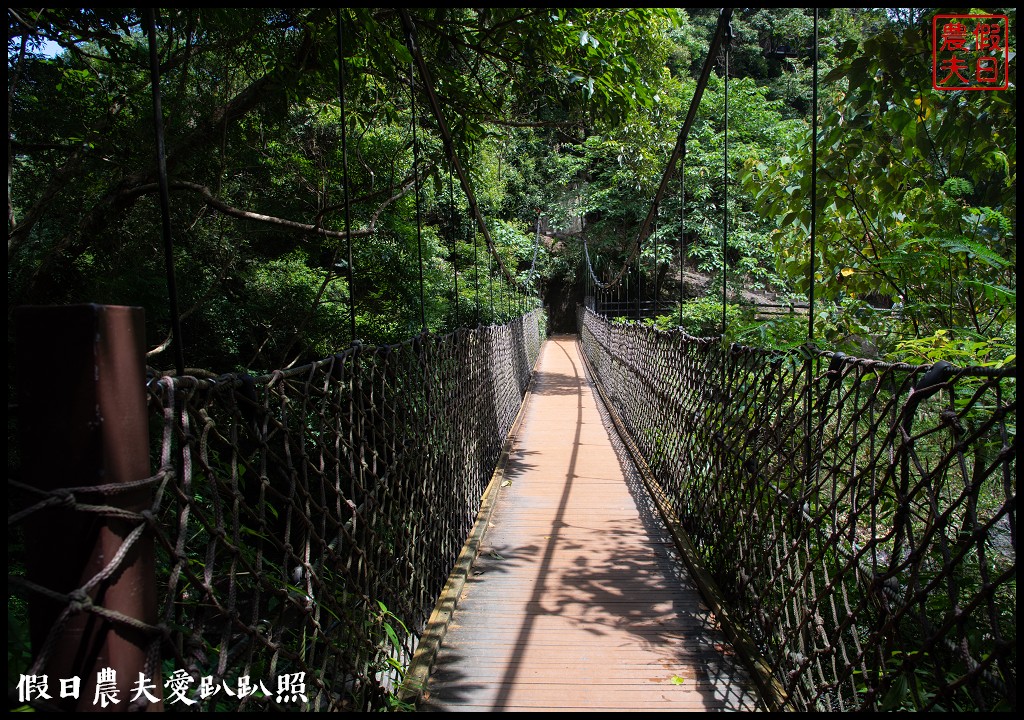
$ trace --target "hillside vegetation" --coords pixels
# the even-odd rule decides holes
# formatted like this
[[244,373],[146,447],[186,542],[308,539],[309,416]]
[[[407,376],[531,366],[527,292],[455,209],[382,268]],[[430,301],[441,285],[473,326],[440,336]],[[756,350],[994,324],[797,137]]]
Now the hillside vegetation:
[[[554,329],[571,329],[573,309],[588,289],[581,237],[586,235],[599,279],[617,274],[651,205],[694,92],[720,12],[647,8],[424,8],[406,11],[430,81],[420,75],[399,9],[162,8],[154,20],[182,338],[171,338],[146,18],[134,9],[10,8],[8,69],[8,313],[21,304],[106,303],[144,306],[151,364],[157,371],[172,368],[171,342],[181,342],[187,365],[216,372],[281,368],[334,353],[357,337],[368,343],[394,343],[418,332],[500,321],[531,306],[533,294],[551,308]],[[623,293],[659,294],[663,327],[681,320],[691,333],[720,332],[721,272],[727,270],[730,339],[787,347],[806,340],[806,313],[767,318],[750,301],[807,304],[811,195],[816,192],[815,339],[823,347],[913,362],[1005,364],[1015,356],[1015,66],[1011,64],[1009,89],[985,92],[933,90],[930,13],[826,8],[819,19],[817,184],[811,183],[812,11],[774,8],[735,11],[728,60],[718,56],[689,138],[682,181],[676,176]],[[474,210],[482,216],[498,257],[491,258]],[[539,217],[545,239],[534,253]]]

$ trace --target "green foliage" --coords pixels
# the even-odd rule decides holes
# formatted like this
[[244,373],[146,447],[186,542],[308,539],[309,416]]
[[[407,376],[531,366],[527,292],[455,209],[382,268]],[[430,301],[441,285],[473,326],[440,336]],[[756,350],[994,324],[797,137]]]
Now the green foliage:
[[[378,644],[381,649],[382,665],[380,671],[397,673],[399,684],[404,680],[408,668],[396,658],[404,655],[405,651],[402,637],[409,637],[409,631],[404,622],[387,608],[384,602],[376,601],[379,611],[370,622],[372,634],[377,635]],[[400,699],[398,693],[391,689],[386,696],[387,709],[391,711],[415,711],[415,705]]]
[[807,319],[805,314],[793,314],[774,317],[763,320],[749,321],[739,326],[735,332],[735,337],[737,341],[747,345],[783,350],[797,347],[805,343],[807,339]]
[[[486,250],[469,237],[475,222],[419,80],[415,120],[411,115],[408,51],[400,17],[395,9],[351,8],[341,13],[346,51],[339,63],[334,13],[323,9],[188,9],[161,10],[158,27],[175,252],[187,364],[219,369],[266,369],[335,351],[351,342],[348,317],[354,305],[358,335],[367,342],[395,342],[426,327],[440,331],[510,315],[524,304],[500,280],[489,279]],[[928,337],[941,328],[1002,337],[1015,319],[1015,91],[962,94],[930,90],[924,18],[874,10],[826,9],[820,13],[821,109],[818,240],[815,283],[819,299],[850,311],[855,300],[877,309],[899,302],[906,322],[868,326],[870,312],[857,310],[855,333],[838,312],[834,335]],[[582,213],[596,266],[605,279],[618,272],[644,216],[692,96],[718,10],[575,8],[428,8],[412,11],[418,41],[453,141],[504,262],[525,282],[537,210],[556,229],[569,231]],[[20,9],[10,16],[11,142],[9,308],[21,303],[107,302],[145,306],[149,347],[165,342],[170,324],[154,167],[146,39],[135,9]],[[671,292],[677,266],[728,279],[731,292],[807,293],[811,13],[801,10],[753,8],[734,10],[729,83],[729,168],[724,168],[725,82],[713,72],[687,145],[683,220],[676,186],[666,196],[641,256],[642,284]],[[539,293],[579,282],[580,247],[570,240],[543,245],[534,282]],[[796,337],[782,322],[738,330],[741,336],[785,344]],[[345,180],[354,238],[353,287],[349,288]],[[42,40],[58,41],[65,50],[55,56],[41,54]],[[338,101],[338,69],[347,79],[344,118]],[[724,258],[722,244],[727,191],[729,226]],[[341,124],[345,124],[348,154],[342,163]],[[170,363],[167,351],[150,359],[158,367]],[[421,254],[424,303],[418,298]]]
[[20,597],[11,595],[8,600],[8,689],[17,688],[21,674],[27,673],[31,666],[33,658],[28,630],[29,624],[27,607],[24,601]]
[[1000,336],[992,338],[964,336],[946,329],[941,329],[926,337],[909,338],[899,341],[891,355],[891,359],[914,364],[931,364],[939,360],[945,360],[961,367],[973,366],[999,368],[1015,363],[1015,342],[1009,342]]
[[[724,261],[734,291],[744,288],[780,291],[786,285],[776,272],[767,220],[750,211],[754,200],[732,180],[726,182],[724,121],[725,83],[720,77],[712,75],[687,144],[685,167],[686,208],[680,225],[680,194],[676,185],[663,200],[652,236],[645,245],[643,269],[646,284],[653,286],[657,270],[671,264],[685,264],[705,274],[721,273],[723,266],[722,238],[726,201],[728,195],[729,226],[728,247]],[[587,234],[594,257],[600,257],[603,280],[610,280],[619,267],[644,217],[678,135],[680,118],[686,115],[695,87],[694,79],[665,72],[662,78],[659,104],[654,113],[636,114],[611,132],[590,135],[581,146],[561,148],[583,159],[568,167],[587,178],[579,212],[587,213]],[[769,99],[766,88],[757,86],[751,77],[730,80],[728,137],[729,177],[735,179],[746,160],[776,156],[775,148],[792,141],[800,123],[785,119],[782,101]],[[656,241],[660,247],[657,266],[650,251]]]
[[[722,336],[723,311],[721,298],[705,297],[684,302],[681,306],[677,304],[675,309],[647,322],[661,329],[680,327],[689,334],[696,337]],[[739,305],[730,303],[725,306],[725,319],[727,331],[743,323],[744,318],[749,318],[749,310]]]
[[[497,321],[530,305],[498,280],[487,281],[487,253],[481,246],[474,263],[463,250],[464,228],[475,221],[456,177],[454,184],[437,127],[418,80],[415,157],[404,30],[395,9],[356,8],[342,13],[346,55],[339,65],[334,13],[321,9],[195,9],[162,10],[157,27],[171,197],[171,224],[187,365],[215,370],[264,370],[322,356],[349,345],[349,312],[355,309],[357,335],[367,342],[391,344],[427,328],[441,332],[472,320]],[[9,307],[24,303],[108,302],[146,307],[148,347],[165,343],[170,324],[155,171],[146,39],[135,10],[20,9],[10,15],[11,135],[13,155],[9,223]],[[611,122],[635,103],[649,101],[657,68],[637,61],[664,21],[662,11],[565,10],[434,8],[414,12],[419,42],[446,110],[460,109],[445,118],[486,215],[498,230],[498,250],[516,273],[526,272],[532,259],[532,225],[542,201],[539,157],[546,138],[531,128],[501,125],[533,112],[540,97],[558,110],[541,123],[561,124],[582,116],[586,104],[590,119]],[[588,102],[570,90],[570,69],[593,80]],[[349,213],[354,231],[351,289],[345,234]],[[64,51],[53,57],[39,53],[44,38],[61,43]],[[345,117],[338,97],[338,69],[347,76]],[[166,368],[172,353],[164,351],[149,361]],[[492,289],[498,293],[501,310],[490,313]],[[485,306],[486,317],[465,312],[473,304]],[[347,135],[347,164],[341,146],[343,121]],[[487,289],[469,289],[479,275]]]
[[[1015,322],[1015,160],[1013,92],[940,92],[930,89],[929,38],[921,25],[913,25],[900,35],[887,30],[860,43],[850,41],[835,69],[824,78],[825,94],[837,97],[835,109],[822,121],[818,145],[818,215],[815,266],[816,295],[827,300],[861,298],[876,306],[899,304],[907,321],[905,329],[910,337],[930,337],[941,328],[962,328],[975,335],[998,335]],[[790,152],[772,161],[748,161],[743,184],[757,199],[757,211],[778,219],[773,235],[780,271],[804,291],[808,286],[806,253],[810,219],[809,133]]]

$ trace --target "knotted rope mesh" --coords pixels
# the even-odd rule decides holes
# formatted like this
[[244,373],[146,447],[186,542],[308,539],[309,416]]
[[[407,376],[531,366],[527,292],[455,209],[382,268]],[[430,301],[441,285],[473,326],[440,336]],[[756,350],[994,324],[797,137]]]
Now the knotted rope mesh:
[[[165,667],[233,684],[244,675],[267,683],[271,697],[225,698],[222,692],[187,709],[264,709],[275,706],[273,678],[305,672],[306,710],[366,710],[386,708],[416,647],[417,640],[468,535],[527,386],[540,347],[542,315],[539,309],[505,325],[459,330],[443,337],[425,334],[398,346],[356,347],[313,364],[256,378],[232,374],[213,379],[161,377],[150,383],[148,396],[154,432],[161,436],[154,461],[158,473],[144,482],[157,488],[151,509],[131,515],[137,530],[155,536],[159,625],[148,629]],[[29,499],[9,516],[9,528],[51,503],[71,504],[82,510],[97,487]],[[101,611],[82,600],[78,591],[63,596],[19,582],[31,603],[35,593],[67,605],[68,613]],[[37,671],[47,663],[45,647],[33,664]],[[151,677],[160,678],[161,668],[153,667]]]
[[786,706],[801,710],[921,709],[1016,710],[1015,371],[892,364],[811,351],[784,353],[738,346],[632,324],[613,324],[587,309],[580,310],[580,341],[598,379],[652,470],[661,491],[728,600],[733,618],[751,634],[784,690]]

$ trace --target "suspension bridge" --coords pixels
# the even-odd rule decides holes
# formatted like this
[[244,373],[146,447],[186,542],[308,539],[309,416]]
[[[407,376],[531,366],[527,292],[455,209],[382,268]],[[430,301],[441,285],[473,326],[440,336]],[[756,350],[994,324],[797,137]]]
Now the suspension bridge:
[[670,534],[606,415],[603,422],[599,399],[574,336],[551,338],[543,347],[536,372],[495,488],[501,499],[484,519],[476,560],[456,577],[441,605],[456,609],[434,615],[429,630],[444,638],[439,649],[427,643],[406,684],[419,680],[425,710],[520,711],[542,709],[575,710],[750,710],[759,707],[753,687],[714,616],[688,574]]
[[[22,478],[12,480],[9,525],[24,535],[27,573],[9,579],[29,600],[32,658],[16,689],[36,708],[85,709],[108,669],[106,691],[137,708],[228,710],[815,710],[940,709],[1015,710],[1015,368],[913,366],[845,356],[806,346],[787,353],[614,321],[586,306],[579,307],[576,336],[547,337],[544,311],[533,308],[506,323],[415,337],[392,347],[351,346],[317,362],[260,376],[145,373],[140,314],[124,307],[26,308],[18,314],[20,376],[78,378],[74,396],[56,383],[26,383],[19,390]],[[437,125],[490,252],[501,264],[436,104]],[[639,251],[691,124],[699,94],[625,268]],[[40,691],[43,679],[83,677],[81,697]],[[409,23],[407,41],[427,97],[436,102]],[[729,21],[724,12],[709,57],[717,54]],[[589,288],[597,294],[614,286],[592,274]]]
[[[890,364],[830,354],[777,353],[612,322],[583,308],[579,336],[544,340],[540,310],[509,323],[377,348],[355,347],[317,363],[260,377],[143,377],[142,360],[92,355],[94,338],[115,339],[119,308],[76,308],[89,353],[68,357],[69,334],[40,333],[36,368],[97,369],[96,405],[70,402],[60,387],[25,392],[20,402],[47,409],[25,423],[24,472],[59,484],[14,482],[10,522],[45,559],[11,582],[34,599],[33,675],[83,675],[110,664],[129,682],[173,666],[198,684],[264,677],[268,694],[202,697],[210,710],[287,706],[273,679],[302,677],[306,709],[367,709],[418,704],[429,709],[859,709],[914,702],[926,707],[1012,707],[1015,702],[1013,589],[1015,580],[1015,398],[1012,371]],[[53,418],[63,407],[94,430],[116,434],[108,453],[53,454]],[[134,367],[146,397],[117,398]],[[68,548],[54,525],[99,543]],[[152,476],[145,427],[160,428]],[[83,636],[99,654],[79,668]],[[46,327],[46,307],[24,318],[33,327]],[[74,485],[89,469],[102,483]],[[921,695],[895,694],[913,679]]]

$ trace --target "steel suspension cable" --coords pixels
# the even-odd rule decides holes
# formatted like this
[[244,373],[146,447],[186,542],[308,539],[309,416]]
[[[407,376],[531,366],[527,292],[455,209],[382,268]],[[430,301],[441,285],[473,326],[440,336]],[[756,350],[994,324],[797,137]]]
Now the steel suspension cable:
[[636,281],[637,302],[636,306],[637,312],[637,321],[639,322],[641,318],[641,301],[642,285],[641,262],[642,254],[638,251],[636,259],[637,283]]
[[626,315],[628,317],[630,301],[630,294],[629,281],[632,269],[632,264],[626,269],[626,273],[623,280],[623,294],[625,299],[623,304],[625,305]]
[[467,175],[454,149],[454,143],[434,90],[432,80],[415,38],[415,27],[407,10],[400,7],[399,12],[404,27],[407,46],[419,71],[425,93],[437,122],[446,154],[454,167],[470,206],[471,213],[476,220],[481,233],[484,237],[487,249],[499,268],[510,284],[517,284],[516,279],[505,266],[497,250],[478,204]]
[[459,297],[458,274],[458,262],[457,233],[455,229],[455,199],[451,167],[449,164],[449,186],[450,204],[449,223],[452,240],[452,257],[454,277],[455,313],[455,326],[459,327]]
[[[654,296],[654,315],[657,316],[658,310],[658,303],[660,286],[659,285],[659,264],[658,251],[659,247],[658,242],[658,224],[656,218],[653,235],[654,239],[654,287],[655,291]],[[660,216],[660,207],[658,215]]]
[[409,78],[410,82],[411,112],[412,137],[413,141],[413,166],[417,236],[417,243],[419,270],[419,286],[421,323],[422,331],[427,332],[427,326],[425,316],[425,304],[422,247],[422,223],[421,218],[418,149],[416,126],[415,83],[415,78],[412,64],[410,64]]
[[352,242],[351,237],[351,214],[349,186],[347,146],[347,119],[345,99],[345,84],[343,42],[343,33],[340,7],[336,12],[337,37],[338,45],[338,76],[341,129],[343,184],[343,192],[345,212],[345,229],[347,249],[347,276],[349,300],[350,327],[351,341],[356,342],[356,318],[354,284],[354,272]]
[[811,215],[810,222],[809,299],[808,342],[814,342],[814,318],[816,239],[817,176],[817,146],[818,124],[818,49],[819,45],[818,30],[818,9],[814,8],[812,76],[812,145],[811,149],[812,157],[811,178],[812,190],[810,204]]
[[818,11],[815,7],[813,25],[812,90],[811,180],[809,259],[808,346],[809,355],[806,361],[805,432],[805,480],[807,489],[813,486],[815,472],[814,451],[812,446],[814,386],[813,379],[814,370],[812,358],[814,337],[815,254],[816,250],[817,172],[818,57]]
[[679,270],[680,277],[679,282],[679,326],[681,327],[683,323],[683,283],[685,218],[685,146],[679,164],[679,177],[680,181],[679,185],[680,195],[680,231],[678,244]]
[[168,289],[170,320],[176,372],[179,377],[183,375],[185,366],[177,289],[176,285],[169,203],[169,190],[167,173],[164,129],[162,115],[162,101],[160,83],[160,73],[155,34],[156,20],[154,8],[147,8],[145,14],[149,52],[151,85],[152,89],[159,187],[160,191],[161,225],[164,243],[166,276]]
[[526,282],[526,290],[532,289],[532,285],[536,269],[536,263],[540,242],[540,235],[541,213],[540,209],[536,209],[535,233],[533,253],[530,270]]
[[[594,260],[590,257],[589,250],[589,244],[587,239],[584,214],[581,214],[581,230],[580,234],[583,240],[584,258],[590,282],[596,292],[601,292],[605,302],[611,302],[622,303],[622,287],[623,283],[619,282],[611,283],[604,283],[599,277],[594,269],[593,264]],[[611,288],[615,288],[616,295],[613,302],[611,292]],[[626,304],[628,306],[628,295],[627,293]],[[600,266],[600,259],[598,256],[597,261]]]
[[727,286],[727,263],[728,217],[728,196],[729,184],[728,161],[728,140],[729,118],[728,94],[729,86],[729,59],[731,42],[733,35],[731,22],[728,27],[724,49],[724,151],[723,174],[724,193],[723,210],[722,266],[722,328],[721,333],[724,339],[726,332]]
[[[507,280],[514,285],[519,284],[505,266],[490,235],[465,171],[454,150],[454,142],[432,86],[432,80],[415,38],[415,27],[407,10],[399,9],[405,32],[407,45],[421,76],[425,92],[438,125],[445,151],[456,171],[489,253]],[[709,53],[697,85],[687,117],[677,139],[676,146],[667,164],[650,210],[644,221],[632,250],[615,277],[605,283],[593,277],[599,287],[610,287],[618,283],[639,252],[642,242],[649,234],[654,212],[663,197],[676,162],[681,153],[693,122],[710,74],[712,64],[721,46],[723,34],[732,12],[732,8],[722,8]],[[588,269],[593,273],[588,253]]]
[[[497,285],[498,306],[499,316],[503,311],[503,305],[506,303],[505,288],[500,272],[496,277]],[[502,316],[502,322],[505,320]]]
[[480,326],[480,296],[479,269],[476,233],[471,223],[468,229],[472,236],[474,257],[474,283],[475,315],[475,325]]
[[590,283],[590,272],[583,273],[583,266],[584,260],[581,256],[580,261],[580,266],[581,274],[583,274],[583,303],[589,307],[590,298],[592,297],[591,292],[594,290]]
[[653,222],[655,210],[660,204],[667,190],[676,165],[685,150],[685,144],[694,121],[714,63],[723,44],[727,29],[731,34],[731,20],[732,8],[723,8],[720,13],[718,23],[685,120],[677,138],[675,147],[668,161],[649,211],[642,224],[636,240],[629,255],[616,275],[606,283],[598,281],[602,287],[611,287],[618,283],[639,252],[641,244],[647,237]]

